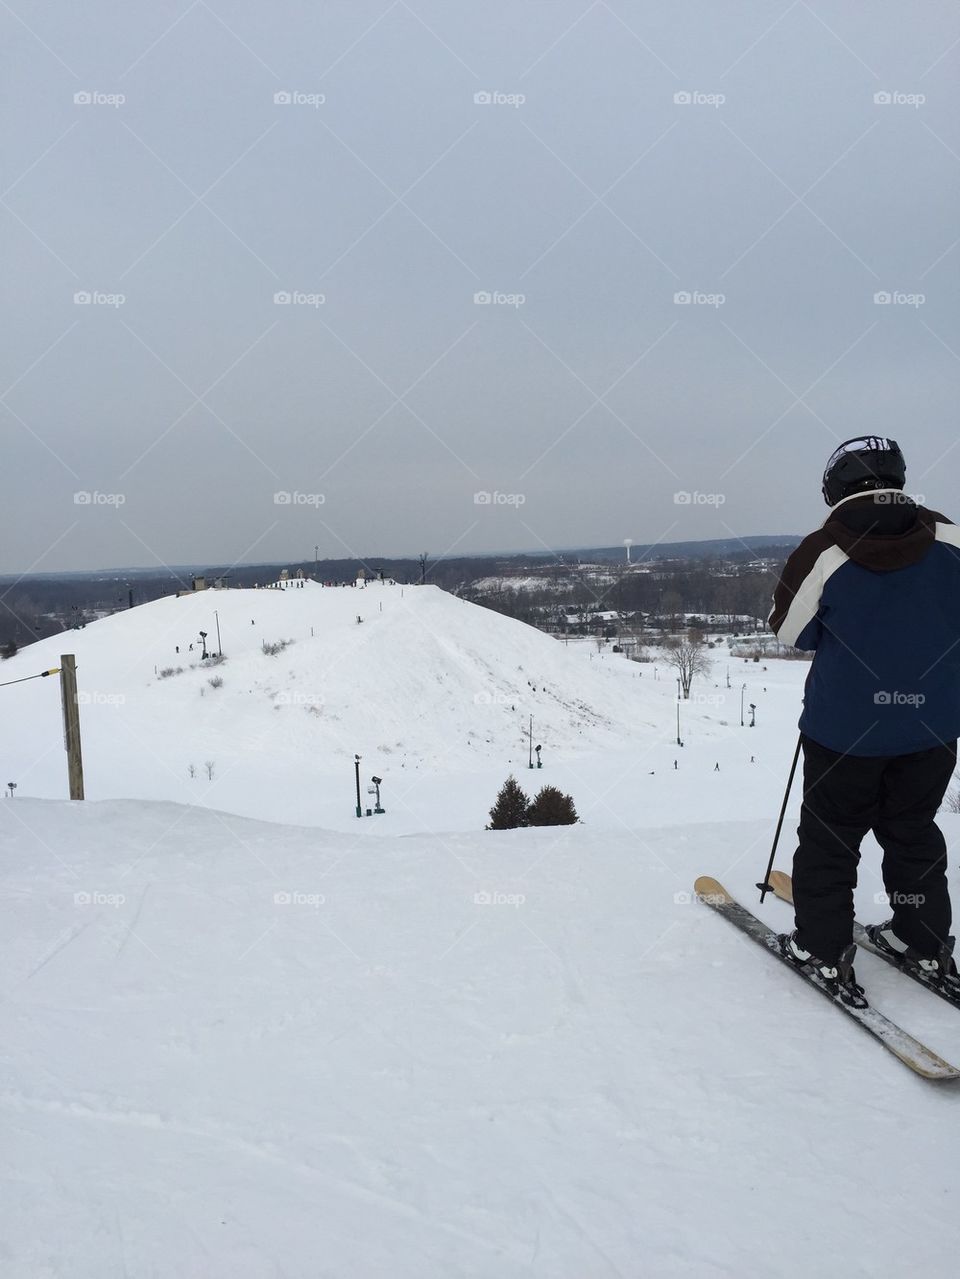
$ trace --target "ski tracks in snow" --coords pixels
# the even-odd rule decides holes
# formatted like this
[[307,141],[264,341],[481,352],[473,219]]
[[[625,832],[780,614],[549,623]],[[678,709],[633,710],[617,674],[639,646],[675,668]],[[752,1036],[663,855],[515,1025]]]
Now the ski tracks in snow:
[[[152,882],[148,882],[145,886],[141,894],[132,923],[128,925],[125,925],[126,931],[117,949],[115,961],[119,961],[129,941],[131,935],[136,936],[135,930],[140,918],[144,903],[152,885]],[[138,936],[137,941],[142,940]]]
[[58,955],[76,940],[93,925],[96,919],[91,919],[84,923],[79,923],[68,929],[66,935],[61,935],[45,955],[7,994],[11,994],[29,981]]
[[[97,1099],[69,1101],[33,1096],[9,1089],[0,1093],[0,1106],[22,1112],[33,1112],[59,1118],[66,1117],[202,1140],[214,1143],[235,1154],[269,1162],[297,1173],[323,1182],[331,1193],[340,1193],[354,1200],[389,1211],[402,1218],[427,1225],[472,1246],[493,1252],[503,1260],[503,1241],[488,1238],[450,1223],[437,1220],[434,1215],[402,1200],[327,1171],[315,1164],[285,1153],[271,1142],[251,1140],[226,1127],[200,1126],[152,1112],[98,1104]],[[350,1136],[326,1135],[323,1139],[340,1148],[346,1147],[357,1155],[356,1142]],[[516,1262],[521,1258],[517,1247]]]

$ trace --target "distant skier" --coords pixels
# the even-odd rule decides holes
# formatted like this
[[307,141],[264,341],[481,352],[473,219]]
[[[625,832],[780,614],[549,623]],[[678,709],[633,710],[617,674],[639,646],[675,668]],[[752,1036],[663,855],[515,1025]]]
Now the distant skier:
[[796,931],[780,940],[785,955],[836,982],[846,1002],[864,1003],[853,969],[854,892],[862,838],[872,829],[883,851],[882,878],[893,909],[892,919],[868,929],[873,943],[943,982],[958,983],[946,872],[946,844],[934,819],[956,766],[960,713],[960,531],[951,521],[904,495],[905,461],[895,440],[870,436],[847,440],[830,457],[823,478],[823,494],[832,514],[789,557],[775,592],[770,624],[780,641],[816,653],[806,681],[800,726],[804,758],[803,798],[793,872]]

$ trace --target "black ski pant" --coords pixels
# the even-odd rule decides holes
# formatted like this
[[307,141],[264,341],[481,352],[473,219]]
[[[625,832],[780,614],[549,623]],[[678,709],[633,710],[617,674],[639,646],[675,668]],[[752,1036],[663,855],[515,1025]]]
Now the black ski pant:
[[883,851],[883,883],[893,909],[893,927],[897,937],[925,957],[933,956],[950,931],[951,911],[946,875],[946,843],[934,819],[957,763],[957,741],[912,754],[880,757],[854,756],[833,752],[804,735],[803,799],[793,871],[794,902],[799,945],[824,961],[834,963],[852,939],[854,894],[862,839],[871,829]]

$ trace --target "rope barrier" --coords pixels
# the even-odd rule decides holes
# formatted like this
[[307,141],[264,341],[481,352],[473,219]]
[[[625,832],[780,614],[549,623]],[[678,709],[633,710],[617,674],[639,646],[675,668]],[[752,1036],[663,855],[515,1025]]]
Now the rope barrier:
[[5,687],[24,682],[28,682],[34,679],[43,678],[60,673],[60,668],[54,668],[44,671],[36,675],[2,683],[0,683],[0,688]]

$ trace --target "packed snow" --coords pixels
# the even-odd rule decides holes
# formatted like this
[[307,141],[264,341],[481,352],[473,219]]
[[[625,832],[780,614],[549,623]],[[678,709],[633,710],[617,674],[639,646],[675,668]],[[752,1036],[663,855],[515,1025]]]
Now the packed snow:
[[[57,678],[0,688],[0,780],[17,780],[16,798],[0,802],[3,1016],[0,1273],[5,1279],[167,1279],[518,1279],[851,1277],[901,1274],[953,1279],[960,1238],[952,1191],[960,1092],[920,1080],[690,895],[694,877],[707,872],[753,906],[790,763],[806,663],[732,658],[721,644],[677,719],[676,683],[664,660],[639,665],[589,641],[567,644],[427,587],[322,588],[210,592],[149,604],[30,647],[0,666],[0,682],[26,677],[77,653],[87,800],[68,803]],[[877,1005],[946,1058],[960,1064],[960,1017],[868,954],[857,971]],[[530,793],[548,781],[572,793],[583,821],[574,827],[483,831],[497,788],[511,770]],[[883,917],[878,851],[867,841],[857,902],[863,920]],[[355,818],[354,753],[361,754],[362,780],[382,775],[384,815]],[[213,667],[188,650],[203,629],[213,652],[218,619],[226,661]],[[794,795],[778,864],[788,868],[798,798]],[[761,917],[786,929],[790,909],[768,898]],[[529,715],[545,767],[527,768]],[[951,848],[960,840],[960,818],[943,816]],[[262,645],[295,641],[271,657]]]

